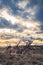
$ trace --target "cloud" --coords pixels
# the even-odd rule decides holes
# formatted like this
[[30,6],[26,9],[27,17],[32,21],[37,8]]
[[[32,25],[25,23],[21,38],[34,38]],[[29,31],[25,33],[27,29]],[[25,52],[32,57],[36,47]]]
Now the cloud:
[[8,9],[4,8],[0,10],[0,17],[4,18],[5,19],[11,23],[12,24],[16,23],[17,21],[16,17],[15,17],[12,15],[11,14]]
[[[4,27],[11,29],[13,29],[13,33],[15,30],[18,36],[20,35],[22,37],[26,37],[26,38],[30,37],[35,38],[41,38],[42,36],[40,33],[41,31],[43,35],[43,27],[42,29],[43,25],[42,22],[43,24],[43,12],[42,14],[43,10],[43,3],[42,5],[43,1],[43,0],[35,0],[37,1],[33,0],[10,0],[12,1],[6,0],[8,1],[4,0],[0,0],[0,4],[1,2],[0,7],[0,25],[1,23],[0,28],[4,28],[2,27],[6,28]],[[38,33],[38,34],[37,35],[37,33]]]
[[33,38],[38,39],[43,39],[43,34],[36,34],[32,35]]
[[28,0],[21,0],[23,1],[19,1],[17,5],[20,9],[25,9],[26,6],[28,2]]
[[[5,19],[13,26],[13,25],[18,26],[20,25],[21,26],[25,28],[29,28],[27,29],[32,28],[36,28],[34,27],[39,26],[39,23],[36,21],[35,23],[34,20],[30,19],[28,19],[25,21],[22,17],[18,16],[15,16],[9,13],[9,10],[5,8],[4,8],[0,10],[1,15],[0,16],[1,17]],[[18,25],[18,23],[19,23],[19,24]],[[17,26],[17,28],[18,28],[18,27]],[[20,27],[19,26],[19,28],[20,28]]]

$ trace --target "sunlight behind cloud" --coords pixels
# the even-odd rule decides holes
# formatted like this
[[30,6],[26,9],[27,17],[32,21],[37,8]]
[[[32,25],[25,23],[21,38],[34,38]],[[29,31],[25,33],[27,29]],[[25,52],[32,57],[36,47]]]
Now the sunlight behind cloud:
[[9,10],[5,8],[4,8],[1,10],[0,11],[1,14],[0,17],[4,18],[12,24],[12,25],[16,23],[17,22],[18,22],[16,18],[17,17],[15,17],[9,13]]

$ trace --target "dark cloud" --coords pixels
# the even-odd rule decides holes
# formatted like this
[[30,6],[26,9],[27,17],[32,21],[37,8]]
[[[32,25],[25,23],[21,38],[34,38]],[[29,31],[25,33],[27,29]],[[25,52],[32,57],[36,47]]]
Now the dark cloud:
[[13,25],[13,28],[19,32],[23,32],[24,29],[21,24],[15,23],[17,24]]
[[11,25],[6,19],[0,18],[1,19],[0,22],[0,28],[11,28]]
[[4,39],[9,39],[14,38],[14,35],[8,34],[1,34],[0,37],[4,37]]
[[40,29],[43,33],[43,22],[40,26]]
[[24,12],[22,16],[22,18],[27,19],[29,18],[30,14],[31,13],[25,12]]
[[29,3],[27,4],[27,8],[31,7],[32,8],[38,4],[37,0],[29,0]]
[[43,38],[35,38],[35,40],[43,40]]

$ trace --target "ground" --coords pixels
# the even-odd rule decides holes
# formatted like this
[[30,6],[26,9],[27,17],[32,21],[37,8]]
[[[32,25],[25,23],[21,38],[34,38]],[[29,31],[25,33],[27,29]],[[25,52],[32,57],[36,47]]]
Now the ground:
[[12,47],[11,46],[2,48],[0,46],[0,65],[43,65],[43,46],[23,46],[17,47],[19,46]]

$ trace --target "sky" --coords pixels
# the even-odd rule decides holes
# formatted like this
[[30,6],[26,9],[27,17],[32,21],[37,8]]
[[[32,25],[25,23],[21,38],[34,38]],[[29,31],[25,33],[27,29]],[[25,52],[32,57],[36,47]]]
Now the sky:
[[22,40],[23,38],[26,39],[35,39],[39,40],[43,39],[43,0],[0,0],[0,32],[4,32],[4,30],[7,34],[8,32],[11,33],[12,32],[17,34],[14,36],[18,36],[18,39],[20,36]]

